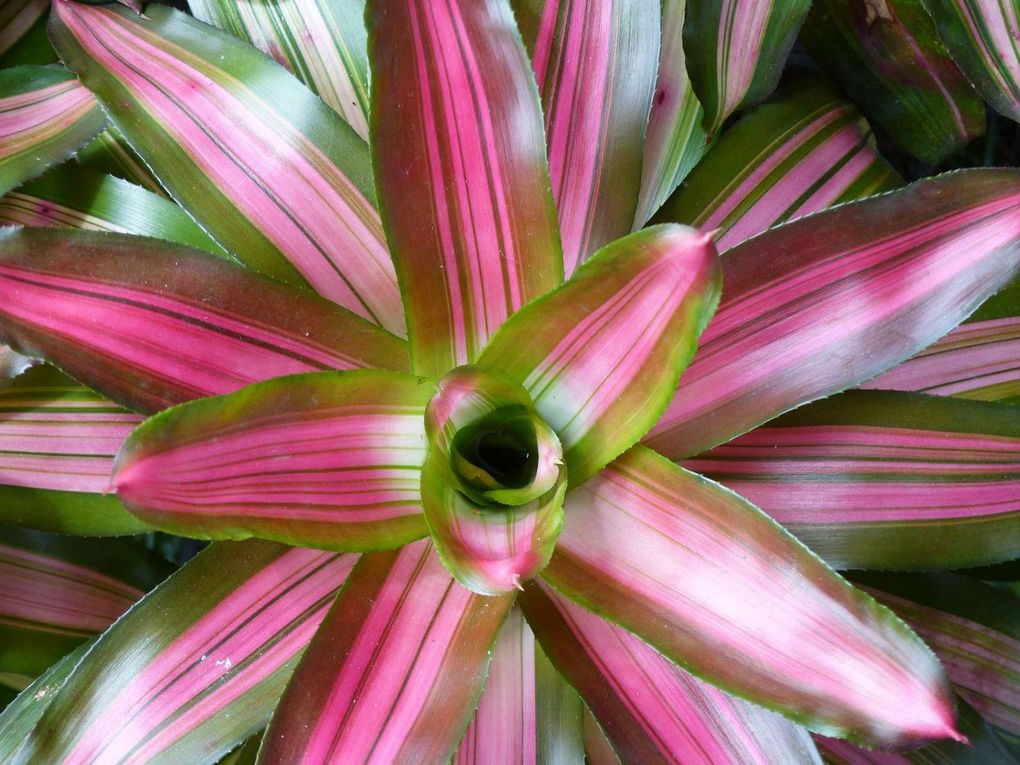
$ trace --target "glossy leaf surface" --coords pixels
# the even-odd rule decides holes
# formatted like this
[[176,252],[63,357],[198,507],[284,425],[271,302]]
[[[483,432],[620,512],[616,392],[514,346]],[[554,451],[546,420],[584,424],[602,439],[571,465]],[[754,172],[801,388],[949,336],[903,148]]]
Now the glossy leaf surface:
[[569,276],[577,265],[602,247],[630,231],[633,225],[641,180],[642,146],[655,85],[659,58],[660,8],[655,0],[513,0],[542,95],[551,179],[562,235],[565,273]]
[[396,551],[366,554],[354,569],[295,674],[268,731],[258,760],[262,763],[318,763],[343,760],[358,761],[442,763],[448,759],[470,718],[486,676],[490,651],[512,603],[512,597],[491,598],[472,594],[453,580],[425,539]]
[[858,111],[819,79],[802,79],[779,91],[770,101],[752,111],[723,134],[654,217],[655,222],[675,221],[718,232],[713,236],[720,253],[780,222],[900,186],[899,176],[875,150],[871,129]]
[[971,399],[1020,403],[1020,280],[992,297],[965,322],[918,354],[884,374],[863,384],[863,388],[903,390]]
[[99,173],[91,169],[65,164],[3,196],[0,200],[0,224],[20,225],[35,227],[58,227],[131,234],[157,238],[196,248],[221,256],[225,252],[175,204],[163,197],[116,177]]
[[287,0],[269,3],[258,0],[193,0],[188,5],[195,17],[248,42],[286,67],[349,123],[362,138],[367,139],[368,83],[367,39],[363,21],[365,0],[342,0],[338,2],[324,2],[320,0]]
[[77,154],[74,161],[85,167],[126,180],[147,190],[163,196],[167,194],[150,170],[127,143],[115,127],[111,124]]
[[37,23],[44,15],[48,6],[48,0],[8,0],[0,10],[0,56],[9,52]]
[[662,29],[658,73],[646,132],[639,198],[634,224],[635,229],[642,227],[699,161],[711,143],[702,125],[703,110],[690,83],[682,41],[682,34],[687,0],[664,0],[662,4]]
[[569,486],[577,487],[641,437],[652,426],[675,391],[678,379],[692,356],[700,335],[714,312],[720,290],[719,267],[715,250],[706,236],[686,226],[657,226],[634,233],[607,246],[582,266],[564,286],[516,313],[497,333],[482,354],[478,365],[502,373],[528,390],[536,408],[562,442]]
[[61,689],[14,761],[20,765],[39,762],[83,763],[131,759],[148,763],[213,762],[265,724],[298,658],[313,635],[357,556],[291,549],[268,541],[213,544],[150,594],[98,640]]
[[714,134],[728,117],[743,106],[756,103],[767,97],[777,84],[788,54],[809,7],[809,0],[687,0],[687,16],[684,28],[684,46],[693,87],[705,111],[703,124],[709,135]]
[[110,494],[113,459],[118,448],[142,418],[125,410],[46,365],[29,370],[8,387],[0,388],[0,507],[0,521],[26,527],[77,535],[119,535],[144,532],[149,528],[132,515]]
[[92,94],[82,86],[72,74],[61,67],[55,66],[26,66],[0,70],[0,193],[5,193],[68,158],[101,131],[106,124],[106,118]]
[[549,187],[539,102],[526,54],[508,6],[500,0],[480,0],[465,5],[448,0],[374,0],[367,8],[373,83],[371,141],[381,208],[407,311],[413,371],[435,377],[456,366],[472,362],[493,332],[515,309],[558,284],[562,271],[559,239]]
[[686,471],[643,447],[635,447],[583,486],[569,492],[565,506],[566,523],[554,556],[541,577],[576,602],[634,632],[671,660],[729,692],[784,713],[810,728],[887,746],[955,736],[948,690],[938,662],[921,641],[887,610],[853,588],[760,511],[728,490]]
[[930,164],[937,164],[985,131],[984,105],[951,58],[939,38],[933,21],[918,0],[886,0],[870,4],[839,0],[821,0],[813,5],[800,37],[812,56],[868,116],[885,130],[902,149]]
[[363,141],[329,108],[278,65],[229,35],[217,32],[179,12],[154,4],[140,17],[125,9],[56,0],[50,33],[62,57],[109,110],[115,125],[171,192],[236,257],[261,272],[300,284],[310,284],[322,295],[396,333],[403,332],[403,319],[395,276],[375,211],[368,151]]
[[762,508],[836,568],[939,569],[983,565],[1020,556],[1020,407],[891,392],[850,392],[790,413],[683,464],[718,481]]
[[674,399],[645,442],[673,459],[698,454],[801,404],[856,385],[916,353],[952,329],[1020,271],[1020,173],[1011,169],[955,172],[917,182],[904,189],[821,212],[775,228],[735,248],[723,258],[724,296]]
[[423,415],[433,388],[417,378],[388,372],[368,370],[285,377],[250,386],[227,396],[202,399],[156,415],[138,428],[120,451],[113,480],[119,498],[133,513],[154,527],[193,538],[238,539],[254,536],[305,546],[336,550],[388,549],[428,534],[421,510],[419,487],[426,450]]
[[549,587],[532,582],[520,601],[540,640],[553,661],[580,692],[610,738],[617,754],[625,762],[715,765],[719,763],[788,762],[821,764],[807,731],[777,715],[731,697],[693,678],[633,635],[557,595]]
[[406,363],[404,345],[398,338],[313,294],[277,283],[220,258],[156,240],[109,234],[35,229],[0,231],[0,285],[8,296],[0,306],[0,335],[18,350],[46,358],[95,389],[133,408],[152,412],[195,397],[224,393],[263,379],[306,371],[376,367],[403,369]]
[[954,60],[984,99],[997,110],[1011,119],[1020,119],[1020,56],[1016,34],[1020,20],[1020,9],[1015,2],[998,2],[994,0],[920,0],[934,20],[940,35]]
[[136,543],[129,540],[81,541],[61,536],[0,525],[0,579],[4,584],[0,591],[0,671],[35,677],[81,643],[102,631],[172,571],[171,566]]

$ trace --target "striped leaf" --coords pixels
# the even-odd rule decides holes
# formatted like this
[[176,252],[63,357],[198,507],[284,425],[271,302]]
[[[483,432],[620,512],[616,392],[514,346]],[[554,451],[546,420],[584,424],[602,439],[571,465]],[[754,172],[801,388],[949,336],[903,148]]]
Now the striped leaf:
[[878,125],[905,151],[930,164],[937,164],[985,132],[985,109],[983,103],[949,56],[939,38],[932,20],[918,0],[887,0],[869,4],[844,0],[821,0],[813,5],[801,34],[801,39],[812,56],[868,116]]
[[257,270],[294,283],[309,284],[324,296],[398,334],[404,330],[396,279],[373,203],[372,175],[367,147],[354,131],[284,69],[244,43],[166,7],[153,3],[141,17],[126,9],[55,0],[50,33],[62,57],[109,110],[114,124],[172,194],[229,252]]
[[148,527],[125,510],[110,492],[114,454],[141,419],[66,377],[49,366],[29,370],[8,387],[0,390],[0,522],[74,535],[121,535],[146,531]]
[[819,79],[802,79],[781,90],[770,102],[757,108],[724,133],[681,186],[652,219],[657,222],[675,221],[717,231],[715,242],[722,252],[778,223],[899,186],[900,177],[876,151],[870,127],[855,108]]
[[584,727],[585,761],[586,765],[622,765],[608,738],[589,708],[585,706],[584,719]]
[[692,85],[705,111],[703,125],[709,135],[714,134],[729,116],[744,106],[756,103],[767,97],[777,85],[787,57],[810,5],[810,0],[688,0],[683,40]]
[[673,662],[729,692],[785,714],[816,730],[881,745],[914,745],[926,739],[959,738],[952,724],[951,703],[939,663],[922,642],[886,609],[852,587],[759,510],[725,488],[686,471],[643,447],[635,447],[583,486],[568,493],[565,509],[566,522],[554,555],[541,576],[563,594],[641,637]]
[[715,310],[721,287],[717,254],[707,237],[688,227],[656,226],[624,237],[602,249],[557,290],[519,311],[496,334],[483,353],[478,363],[521,384],[529,393],[543,419],[555,430],[562,444],[570,487],[577,487],[640,438],[652,426],[675,391],[678,378],[693,355],[699,336]]
[[[0,54],[0,68],[7,68],[25,65],[45,65],[58,63],[59,57],[47,37],[47,19],[50,0],[33,0],[27,3],[10,0],[0,10],[1,14],[9,8],[22,8],[32,14],[42,11],[13,44]],[[0,28],[0,39],[10,42],[12,38]]]
[[79,84],[73,74],[58,66],[22,66],[0,70],[0,195],[67,159],[100,132],[106,126],[106,117],[91,93]]
[[530,583],[520,601],[551,660],[578,689],[608,735],[616,752],[624,762],[700,764],[770,762],[822,764],[807,731],[772,713],[733,698],[693,678],[636,637],[555,594],[548,586]]
[[815,736],[816,744],[829,765],[1018,765],[1020,761],[1008,748],[992,728],[966,703],[960,701],[958,715],[960,729],[968,739],[967,744],[949,741],[943,741],[903,753],[891,753],[866,750],[846,741],[819,736]]
[[218,539],[261,537],[303,546],[337,550],[388,549],[428,534],[419,499],[420,474],[426,451],[423,416],[432,388],[413,377],[380,371],[331,372],[274,379],[227,395],[188,403],[152,417],[137,428],[119,452],[113,483],[122,502],[146,523],[169,532],[195,538]]
[[162,764],[215,762],[221,755],[264,726],[300,655],[319,625],[356,557],[285,547],[268,541],[213,544],[152,592],[99,638],[59,691],[22,748],[16,763],[131,761]]
[[0,711],[0,762],[13,763],[18,751],[67,678],[86,652],[91,646],[91,642],[85,642],[55,663],[27,687],[8,705]]
[[26,36],[45,14],[49,5],[49,0],[7,0],[0,8],[0,58],[8,53],[20,40]]
[[990,723],[1010,735],[1020,738],[1020,693],[1017,688],[1020,677],[1020,602],[1015,595],[959,575],[947,574],[912,575],[861,574],[854,574],[854,579],[911,625],[940,658],[957,693],[980,713]]
[[984,565],[1020,556],[1020,407],[932,397],[906,393],[853,391],[801,408],[682,464],[719,481],[760,507],[837,568],[940,569]]
[[128,181],[149,191],[164,197],[168,196],[151,171],[128,144],[113,125],[110,125],[76,155],[75,161],[84,167]]
[[634,223],[635,228],[642,227],[699,161],[711,144],[701,123],[704,112],[690,84],[682,42],[686,0],[662,0],[662,30],[658,74],[647,127],[638,203]]
[[495,643],[488,676],[474,716],[452,760],[452,765],[489,765],[500,762],[528,765],[543,763],[579,763],[584,760],[583,721],[583,705],[579,696],[558,673],[535,640],[534,635],[519,609],[513,609]]
[[0,672],[36,677],[78,645],[105,629],[173,569],[168,564],[136,543],[126,540],[82,541],[63,536],[0,526],[0,580],[5,584],[0,590]]
[[225,252],[176,205],[167,199],[121,179],[71,164],[65,164],[7,194],[0,198],[0,224],[7,224],[39,227],[58,227],[134,234],[162,239],[196,248],[222,256]]
[[373,367],[402,369],[406,363],[404,345],[398,338],[313,294],[274,282],[218,257],[163,242],[122,235],[37,229],[0,229],[0,283],[6,298],[0,305],[0,337],[21,352],[43,356],[91,387],[132,408],[152,412],[195,397],[225,393],[260,380],[298,372]]
[[427,541],[421,540],[396,551],[365,555],[355,568],[297,670],[273,718],[260,753],[260,763],[316,763],[336,761],[446,763],[468,722],[486,677],[489,654],[514,598],[507,596],[493,598],[475,595],[452,580]]
[[1020,280],[1011,285],[991,298],[964,323],[917,355],[863,385],[864,388],[903,390],[971,399],[1020,403]]
[[656,0],[512,0],[530,53],[542,98],[548,147],[549,166],[563,240],[564,266],[566,274],[604,245],[632,230],[641,181],[642,145],[655,84],[659,58],[660,10]]
[[246,41],[282,64],[346,120],[363,139],[368,139],[368,69],[366,32],[363,20],[365,0],[342,0],[338,2],[322,2],[318,0],[285,0],[268,3],[261,0],[191,0],[189,7],[196,18]]
[[1020,272],[1020,173],[1013,170],[959,171],[920,181],[904,189],[821,212],[775,228],[731,250],[723,259],[725,293],[715,318],[702,337],[698,356],[686,371],[678,393],[646,442],[674,459],[703,452],[801,404],[856,385],[920,351],[954,327]]
[[1020,120],[1020,42],[1017,38],[1017,30],[1020,23],[1020,9],[1015,2],[997,2],[993,0],[920,0],[934,20],[940,36],[952,57],[985,101],[1001,113],[1014,120]]
[[407,312],[413,371],[438,377],[453,367],[473,361],[491,335],[512,311],[558,284],[562,270],[559,240],[546,165],[540,106],[528,62],[509,8],[503,0],[485,0],[464,4],[446,0],[374,0],[367,9],[373,71],[371,140],[382,214],[400,278]]

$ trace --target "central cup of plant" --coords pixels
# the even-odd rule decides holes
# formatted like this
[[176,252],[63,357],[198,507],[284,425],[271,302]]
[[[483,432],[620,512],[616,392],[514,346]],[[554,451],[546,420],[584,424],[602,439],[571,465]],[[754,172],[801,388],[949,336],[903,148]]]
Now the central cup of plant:
[[429,454],[422,481],[426,516],[440,555],[453,574],[476,590],[495,593],[511,588],[537,573],[548,562],[562,525],[562,504],[567,477],[560,440],[536,410],[528,393],[519,385],[495,373],[469,365],[456,368],[442,377],[426,411],[426,431],[429,441]]

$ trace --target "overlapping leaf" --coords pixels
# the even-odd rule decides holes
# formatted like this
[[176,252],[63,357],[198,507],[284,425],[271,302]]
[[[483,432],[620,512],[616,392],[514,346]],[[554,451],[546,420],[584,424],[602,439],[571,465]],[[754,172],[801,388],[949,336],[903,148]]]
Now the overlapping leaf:
[[902,393],[854,391],[801,408],[696,458],[683,462],[686,467],[719,481],[758,505],[837,568],[936,569],[983,565],[1020,556],[1020,407]]
[[166,192],[155,178],[151,171],[131,148],[113,125],[110,125],[91,142],[84,147],[75,157],[76,162],[88,168],[123,179],[161,196],[167,196]]
[[119,498],[138,516],[155,527],[191,537],[216,539],[258,537],[332,550],[388,549],[428,534],[418,492],[426,450],[423,416],[433,388],[414,377],[373,370],[296,376],[263,382],[224,397],[208,398],[158,414],[140,426],[122,448],[113,479]]
[[403,333],[403,319],[396,279],[373,203],[372,177],[367,146],[337,115],[282,68],[247,45],[167,7],[153,4],[142,17],[122,8],[56,0],[50,33],[64,60],[105,105],[116,126],[170,192],[226,249],[251,267],[282,279],[310,285],[324,296],[396,333]]
[[100,132],[106,125],[106,118],[93,95],[80,84],[72,74],[61,67],[55,66],[23,66],[0,70],[0,194],[5,193],[68,158]]
[[36,24],[44,16],[49,4],[49,0],[8,0],[0,9],[0,56],[7,54]]
[[342,0],[338,2],[322,2],[318,0],[285,0],[281,2],[264,2],[260,0],[191,0],[189,7],[195,17],[249,43],[285,66],[348,122],[363,139],[367,139],[368,83],[367,39],[363,21],[365,0]]
[[728,691],[784,713],[814,729],[886,746],[946,737],[958,737],[952,726],[951,702],[939,664],[924,644],[887,610],[853,588],[755,507],[722,487],[686,471],[643,447],[635,447],[584,485],[568,493],[565,508],[566,523],[554,556],[541,577],[572,599],[638,635],[671,660]]
[[458,585],[442,565],[429,542],[422,539],[393,552],[365,554],[354,569],[297,670],[267,732],[259,760],[264,763],[358,761],[441,763],[452,753],[469,719],[485,680],[491,649],[513,601],[512,596],[490,597],[476,595]]
[[918,354],[884,374],[864,384],[863,388],[903,390],[971,399],[1020,403],[1020,284],[1019,280],[991,298],[965,322]]
[[85,762],[133,760],[151,763],[212,762],[264,726],[298,658],[318,626],[357,556],[291,549],[268,541],[214,544],[151,593],[98,639],[53,699],[14,761],[20,765],[42,762]]
[[983,104],[950,57],[939,39],[934,24],[921,3],[916,0],[884,0],[870,4],[839,0],[821,0],[813,5],[800,37],[810,53],[872,120],[882,127],[906,151],[931,164],[936,164],[985,132],[985,112]]
[[577,265],[605,245],[632,230],[642,171],[642,144],[656,80],[659,57],[660,15],[659,4],[649,0],[513,0],[542,95],[551,179],[562,234],[565,272],[569,276]]
[[558,284],[562,273],[559,238],[549,186],[539,102],[528,62],[508,6],[500,0],[482,0],[464,5],[448,0],[426,3],[415,0],[377,0],[368,4],[367,16],[373,72],[371,141],[382,212],[401,283],[407,314],[413,371],[435,377],[458,365],[473,362],[489,337],[514,310]]
[[117,535],[143,532],[149,528],[132,515],[110,494],[113,458],[123,441],[142,419],[48,367],[38,367],[23,374],[8,387],[0,389],[0,490],[4,499],[0,504],[0,521],[27,527],[78,535]]
[[818,79],[801,79],[749,114],[724,133],[681,186],[652,218],[656,222],[677,221],[717,232],[714,239],[721,252],[778,223],[899,186],[900,177],[876,151],[870,127],[853,105],[845,101],[830,87]]
[[0,305],[0,338],[22,352],[47,358],[93,388],[138,410],[155,411],[196,397],[224,393],[267,378],[307,371],[361,368],[406,369],[406,347],[397,337],[324,299],[258,275],[223,259],[166,242],[121,235],[39,229],[0,229],[0,283],[6,298]]
[[722,259],[725,290],[718,312],[702,338],[698,354],[685,373],[676,396],[645,442],[674,459],[700,453],[803,403],[857,385],[913,355],[949,331],[1020,272],[1020,172],[1013,170],[961,171],[919,181],[899,191],[833,208],[777,227],[734,248]]

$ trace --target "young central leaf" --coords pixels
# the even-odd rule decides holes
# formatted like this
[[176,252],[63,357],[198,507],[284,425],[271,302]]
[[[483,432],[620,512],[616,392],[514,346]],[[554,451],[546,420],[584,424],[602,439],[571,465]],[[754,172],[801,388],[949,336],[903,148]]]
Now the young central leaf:
[[441,380],[426,412],[426,430],[429,440],[429,457],[422,476],[422,504],[438,553],[451,573],[465,586],[482,594],[497,594],[514,588],[546,566],[562,525],[562,501],[567,487],[561,442],[536,411],[525,389],[498,375],[465,365],[452,371]]

